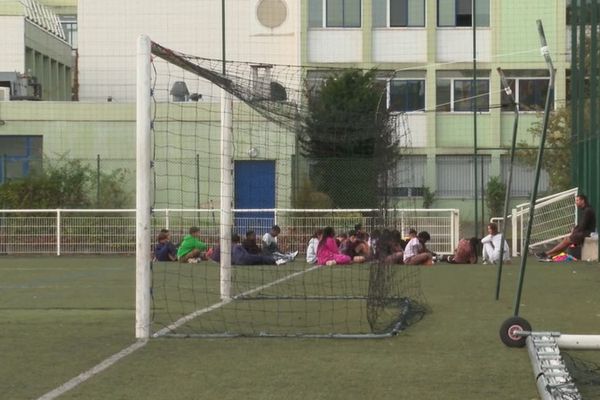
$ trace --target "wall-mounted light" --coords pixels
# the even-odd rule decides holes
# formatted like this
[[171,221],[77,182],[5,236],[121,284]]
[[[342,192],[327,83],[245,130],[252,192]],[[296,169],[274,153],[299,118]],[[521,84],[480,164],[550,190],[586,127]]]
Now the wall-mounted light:
[[251,147],[248,151],[247,153],[250,158],[255,158],[257,157],[259,153],[257,148],[253,147]]

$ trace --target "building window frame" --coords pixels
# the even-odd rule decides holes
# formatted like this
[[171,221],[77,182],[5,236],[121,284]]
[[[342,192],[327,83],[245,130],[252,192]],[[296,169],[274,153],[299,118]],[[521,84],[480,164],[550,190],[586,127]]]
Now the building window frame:
[[[425,0],[414,0],[419,1],[422,3],[422,22],[418,23],[410,23],[409,18],[409,2],[412,0],[386,0],[386,9],[387,13],[386,20],[386,26],[389,28],[422,28],[426,26],[426,4]],[[392,25],[392,2],[396,1],[403,2],[402,6],[404,10],[407,20],[405,24],[396,24]]]
[[[311,5],[309,5],[309,28],[341,29],[360,29],[363,25],[363,10],[364,0],[358,0],[358,24],[354,24],[350,21],[346,23],[344,15],[342,15],[342,21],[341,25],[334,24],[330,24],[328,10],[328,3],[331,1],[338,1],[342,3],[342,9],[346,7],[346,3],[354,0],[315,0],[321,3],[320,6],[320,11],[321,15],[316,15],[312,19],[311,9]],[[320,20],[317,24],[316,20]]]
[[[437,28],[471,28],[473,25],[473,10],[471,4],[470,14],[459,14],[459,2],[465,1],[463,2],[472,4],[472,0],[437,0],[436,4],[437,6]],[[450,1],[454,2],[454,21],[452,24],[448,23],[442,23],[440,11],[443,7],[440,7],[440,2]],[[490,27],[491,13],[490,0],[474,0],[487,3],[487,12],[485,20],[482,20],[481,17],[477,18],[476,17],[477,27],[482,28]],[[460,17],[469,15],[469,23],[461,22]],[[476,8],[476,10],[482,8]]]
[[[421,113],[425,111],[426,97],[426,79],[422,78],[394,78],[387,81],[386,84],[387,109],[391,112],[396,113]],[[422,90],[422,95],[420,98],[418,107],[414,108],[410,107],[404,107],[404,109],[398,108],[393,108],[392,90],[392,86],[396,82],[404,82],[417,83],[421,84],[420,93]],[[408,92],[404,94],[401,96],[406,98],[410,97],[410,92]]]
[[[543,111],[547,92],[549,85],[549,77],[530,76],[522,77],[512,77],[510,76],[506,78],[515,98],[515,100],[519,107],[519,112],[536,112]],[[536,93],[534,96],[539,97],[539,104],[524,104],[522,101],[522,97],[521,90],[523,81],[545,81],[546,83],[545,93],[542,93],[544,88],[537,88]],[[501,112],[514,112],[514,106],[504,91],[502,86],[501,89]],[[551,100],[551,109],[554,109],[554,99]]]
[[[471,104],[468,109],[461,109],[457,110],[456,103],[466,101],[470,102],[475,101],[468,96],[466,99],[456,99],[456,83],[460,82],[470,83],[474,80],[463,77],[458,77],[454,78],[440,78],[436,79],[436,111],[439,112],[466,113],[473,113],[473,107]],[[449,101],[445,101],[440,105],[439,84],[442,80],[450,82],[450,96]],[[490,78],[486,77],[478,77],[476,80],[476,84],[483,82],[487,83],[487,107],[477,109],[477,112],[482,113],[488,113],[490,110]],[[477,89],[476,88],[476,97],[480,97],[477,93]],[[445,108],[449,106],[449,110]]]

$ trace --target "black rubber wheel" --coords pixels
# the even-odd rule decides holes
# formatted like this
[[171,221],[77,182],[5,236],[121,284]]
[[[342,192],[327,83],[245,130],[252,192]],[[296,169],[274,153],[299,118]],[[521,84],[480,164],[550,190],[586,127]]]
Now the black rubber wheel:
[[528,321],[522,318],[518,317],[511,317],[503,322],[500,328],[499,332],[501,341],[508,347],[524,347],[526,343],[526,336],[517,334],[520,332],[525,331],[531,332],[531,326]]

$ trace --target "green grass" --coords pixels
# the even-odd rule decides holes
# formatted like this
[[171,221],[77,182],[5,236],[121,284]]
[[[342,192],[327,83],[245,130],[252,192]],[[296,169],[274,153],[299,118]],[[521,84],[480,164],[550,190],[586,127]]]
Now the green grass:
[[[512,315],[518,268],[516,264],[506,265],[500,301],[494,301],[496,268],[488,266],[466,266],[441,264],[423,269],[421,276],[423,291],[433,311],[425,319],[394,338],[377,340],[280,339],[158,339],[63,396],[67,399],[361,399],[538,399],[530,362],[526,350],[506,348],[498,339],[498,329],[503,320]],[[0,398],[13,399],[37,398],[134,342],[133,331],[134,309],[134,258],[57,257],[23,258],[1,257],[0,265]],[[598,333],[600,325],[600,270],[597,263],[546,264],[531,261],[528,266],[520,313],[529,320],[535,329],[579,333]],[[598,352],[584,354],[590,359],[600,361]]]

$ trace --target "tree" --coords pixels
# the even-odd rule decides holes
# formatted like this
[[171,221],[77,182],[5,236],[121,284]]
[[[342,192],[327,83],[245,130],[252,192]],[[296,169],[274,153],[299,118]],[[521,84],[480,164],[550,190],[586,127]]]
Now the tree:
[[503,211],[503,207],[506,193],[506,184],[502,182],[501,177],[497,176],[492,176],[489,180],[487,184],[486,191],[486,202],[489,212],[492,217],[500,216]]
[[392,130],[386,105],[384,86],[375,79],[376,71],[347,70],[329,77],[319,90],[307,90],[308,112],[304,125],[304,130],[299,136],[300,149],[304,156],[312,159],[314,163],[312,180],[317,190],[327,194],[331,199],[335,207],[348,208],[378,207],[382,192],[379,182],[388,182],[388,173],[393,165],[398,146],[394,144]]
[[[554,110],[549,118],[544,157],[542,161],[542,169],[548,173],[550,181],[550,190],[553,192],[558,192],[569,189],[572,185],[571,174],[572,157],[571,146],[571,110],[568,105]],[[538,150],[531,148],[528,144],[521,142],[519,151],[520,157],[525,164],[535,166],[537,159]],[[531,125],[528,130],[533,137],[539,139],[541,136],[543,125],[543,120],[541,119]]]

